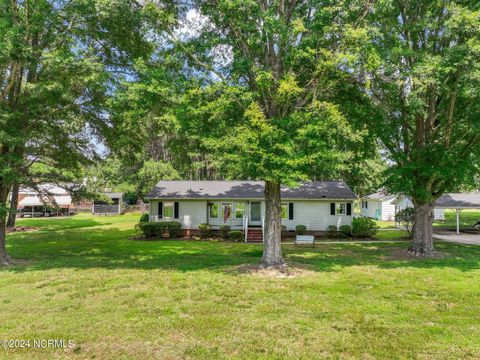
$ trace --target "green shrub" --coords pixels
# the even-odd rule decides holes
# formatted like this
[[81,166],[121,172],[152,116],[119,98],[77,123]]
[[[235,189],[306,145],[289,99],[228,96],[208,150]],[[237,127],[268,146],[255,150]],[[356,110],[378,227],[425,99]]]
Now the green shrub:
[[244,238],[244,233],[242,231],[236,230],[234,230],[229,232],[229,238],[237,242],[242,241]]
[[149,213],[145,213],[143,214],[142,214],[140,218],[139,223],[145,223],[149,222]]
[[219,229],[221,233],[222,238],[226,239],[227,238],[228,238],[230,230],[230,226],[228,225],[221,225],[220,224]]
[[134,227],[138,230],[140,230],[145,238],[151,238],[156,235],[158,234],[157,229],[155,225],[155,223],[151,223],[141,222]]
[[413,229],[415,221],[415,209],[413,208],[405,208],[397,213],[395,216],[395,221],[400,224],[401,227],[407,230],[409,237],[413,237]]
[[335,225],[329,225],[327,228],[327,236],[330,238],[336,238],[338,235],[337,226]]
[[307,229],[308,228],[304,225],[296,225],[295,230],[296,228],[296,233],[299,235],[304,235],[306,233]]
[[372,237],[377,233],[378,229],[376,222],[370,218],[364,217],[362,218],[354,218],[352,221],[352,236],[362,238]]
[[200,236],[202,239],[210,238],[212,235],[212,227],[211,225],[206,223],[199,224]]
[[339,228],[339,234],[343,237],[350,237],[352,234],[352,227],[349,225],[341,225]]
[[281,225],[281,239],[283,240],[287,239],[288,235],[288,233],[287,226],[285,225]]
[[183,234],[182,228],[182,224],[178,222],[174,221],[164,221],[160,222],[142,222],[137,225],[137,228],[142,231],[145,238],[151,238],[156,236],[161,237],[177,238],[182,236]]

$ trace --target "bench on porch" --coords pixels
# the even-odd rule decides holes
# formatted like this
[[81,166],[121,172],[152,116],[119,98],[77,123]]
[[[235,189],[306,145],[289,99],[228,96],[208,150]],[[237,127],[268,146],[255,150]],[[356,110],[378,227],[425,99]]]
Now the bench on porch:
[[296,235],[295,244],[296,245],[314,245],[315,243],[315,239],[313,235]]

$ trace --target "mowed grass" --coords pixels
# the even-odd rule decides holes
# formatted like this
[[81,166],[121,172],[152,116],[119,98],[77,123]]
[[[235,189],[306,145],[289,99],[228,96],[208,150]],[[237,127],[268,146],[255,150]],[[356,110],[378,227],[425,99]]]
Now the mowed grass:
[[[465,209],[460,212],[459,224],[461,228],[469,228],[473,226],[477,221],[480,221],[480,210],[472,209]],[[433,225],[434,227],[443,228],[456,229],[456,214],[455,210],[449,209],[445,209],[444,216],[445,214],[445,220],[441,221],[435,221]],[[380,229],[392,229],[396,227],[395,221],[375,221]]]
[[104,359],[362,359],[480,359],[480,247],[436,242],[439,255],[431,260],[405,257],[406,242],[352,243],[318,244],[314,248],[283,245],[287,261],[305,266],[308,270],[296,277],[284,278],[237,272],[238,265],[259,263],[262,252],[262,245],[208,241],[133,241],[134,227],[139,215],[96,217],[82,214],[68,219],[24,219],[21,224],[39,227],[38,231],[8,235],[8,247],[11,255],[23,264],[0,270],[0,339],[71,339],[76,343],[73,349],[0,349],[0,357],[6,359],[49,359],[53,358]]
[[[460,212],[459,218],[460,228],[469,228],[473,226],[477,221],[480,221],[480,210],[470,209],[465,209]],[[455,210],[447,209],[445,211],[445,221],[436,221],[433,226],[455,229],[456,227],[456,214]]]

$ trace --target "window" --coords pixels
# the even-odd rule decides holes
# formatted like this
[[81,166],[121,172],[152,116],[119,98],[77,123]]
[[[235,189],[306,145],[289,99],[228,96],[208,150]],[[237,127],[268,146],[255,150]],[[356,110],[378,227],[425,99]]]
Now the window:
[[346,203],[337,203],[336,206],[336,215],[345,215],[346,213]]
[[362,201],[362,207],[363,209],[367,209],[368,207],[368,202],[366,201]]
[[231,219],[233,214],[232,213],[232,203],[222,203],[222,211],[221,215],[224,221],[225,222],[227,221],[225,220]]
[[173,218],[174,216],[174,203],[172,202],[164,202],[163,205],[163,217],[166,218]]
[[288,204],[286,203],[282,203],[282,219],[288,219]]
[[218,203],[211,203],[209,209],[209,217],[212,218],[218,218],[219,214],[219,208]]
[[235,206],[235,218],[239,219],[244,217],[245,211],[245,203],[236,203]]

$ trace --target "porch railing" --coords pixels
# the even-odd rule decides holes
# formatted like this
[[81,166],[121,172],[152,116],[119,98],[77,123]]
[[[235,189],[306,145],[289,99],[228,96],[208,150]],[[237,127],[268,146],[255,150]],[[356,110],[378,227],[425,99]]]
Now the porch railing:
[[265,219],[263,215],[261,218],[261,222],[262,226],[261,224],[262,234],[262,242],[264,242],[264,233],[265,223]]
[[244,237],[244,241],[247,242],[248,236],[248,216],[246,215],[244,215],[243,220],[243,225]]

